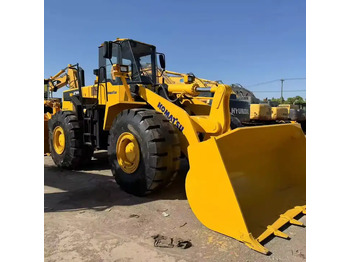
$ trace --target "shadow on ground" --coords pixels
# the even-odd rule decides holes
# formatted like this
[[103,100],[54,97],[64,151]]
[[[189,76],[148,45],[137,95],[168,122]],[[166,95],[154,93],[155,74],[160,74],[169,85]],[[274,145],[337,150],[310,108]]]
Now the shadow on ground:
[[98,211],[102,211],[114,206],[130,206],[162,199],[186,199],[185,186],[185,178],[188,167],[187,161],[183,160],[181,164],[181,171],[172,184],[160,191],[144,197],[137,197],[122,191],[115,181],[111,173],[108,162],[107,156],[105,152],[101,153],[97,152],[90,164],[83,170],[76,171],[59,169],[54,165],[44,165],[44,183],[46,187],[44,198],[45,212],[69,211],[76,210],[92,209]]

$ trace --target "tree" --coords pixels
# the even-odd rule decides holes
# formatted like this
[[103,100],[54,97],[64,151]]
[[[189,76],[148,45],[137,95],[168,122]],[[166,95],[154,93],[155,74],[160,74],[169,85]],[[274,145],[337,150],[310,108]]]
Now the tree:
[[289,104],[302,104],[306,103],[304,99],[302,97],[298,96],[294,97],[291,97],[286,100],[286,103]]
[[269,101],[273,102],[277,102],[275,103],[281,104],[282,103],[282,99],[280,98],[274,98],[274,97]]

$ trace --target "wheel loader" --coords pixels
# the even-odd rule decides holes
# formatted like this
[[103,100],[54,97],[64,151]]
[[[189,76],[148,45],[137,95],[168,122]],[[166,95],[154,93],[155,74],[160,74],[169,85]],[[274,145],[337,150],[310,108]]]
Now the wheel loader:
[[[157,53],[155,46],[130,39],[118,39],[114,41],[106,41],[98,49],[98,68],[93,71],[96,76],[95,84],[88,86],[84,86],[80,67],[77,67],[78,87],[63,92],[62,109],[52,116],[48,123],[50,141],[51,156],[57,167],[78,169],[88,163],[95,149],[107,149],[111,169],[116,181],[122,189],[131,194],[143,196],[165,187],[171,183],[179,170],[181,154],[188,158],[190,168],[187,174],[185,185],[188,201],[196,217],[208,228],[241,241],[254,250],[265,254],[269,251],[260,243],[272,234],[284,238],[289,237],[278,229],[287,223],[303,225],[294,218],[301,213],[306,213],[306,202],[305,137],[299,125],[291,124],[250,127],[230,128],[229,100],[232,90],[225,85],[219,84],[215,87],[205,87],[195,83],[183,84],[165,84],[157,82],[157,56],[161,70],[165,70],[165,54]],[[199,92],[213,93],[211,106],[204,102]]]
[[52,92],[49,88],[47,79],[44,79],[44,155],[49,153],[50,152],[49,147],[49,140],[48,125],[48,121],[51,117],[51,114],[53,114],[57,112],[60,108],[60,102],[61,102],[59,98],[53,98],[52,96]]
[[[78,64],[74,65],[68,64],[68,66],[60,71],[55,75],[50,77],[51,78],[44,79],[44,154],[49,154],[50,152],[49,142],[48,125],[48,120],[51,119],[52,115],[57,113],[61,108],[61,98],[55,98],[51,95],[59,89],[66,86],[71,89],[77,89],[80,79],[84,79],[84,71],[80,69],[80,78],[77,74],[79,65]],[[84,85],[84,81],[82,84]]]

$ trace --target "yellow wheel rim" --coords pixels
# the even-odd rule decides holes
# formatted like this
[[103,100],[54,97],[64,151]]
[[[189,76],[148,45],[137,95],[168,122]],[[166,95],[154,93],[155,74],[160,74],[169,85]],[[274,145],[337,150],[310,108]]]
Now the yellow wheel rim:
[[54,129],[53,134],[53,143],[54,149],[57,154],[62,154],[65,148],[65,139],[64,130],[59,126],[58,126]]
[[117,160],[119,165],[125,173],[131,174],[131,173],[135,172],[139,165],[140,159],[140,151],[138,143],[136,139],[132,134],[128,132],[123,132],[118,139],[116,147],[117,156]]

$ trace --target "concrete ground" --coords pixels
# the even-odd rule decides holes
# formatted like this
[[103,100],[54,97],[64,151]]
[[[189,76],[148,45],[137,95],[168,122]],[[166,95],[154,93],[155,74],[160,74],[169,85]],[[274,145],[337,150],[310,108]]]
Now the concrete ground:
[[[271,238],[264,246],[272,252],[269,256],[261,254],[250,249],[242,243],[234,239],[209,230],[198,221],[192,212],[187,201],[184,186],[185,174],[180,174],[171,186],[161,192],[142,198],[127,194],[121,190],[112,177],[104,152],[98,152],[89,167],[80,171],[59,170],[48,155],[44,158],[45,167],[45,261],[245,261],[305,261],[306,251],[306,228],[291,225],[284,230],[292,239],[287,240],[276,237]],[[154,247],[153,236],[158,234],[175,238],[190,239],[193,246],[187,249]],[[306,223],[305,215],[298,220]]]

